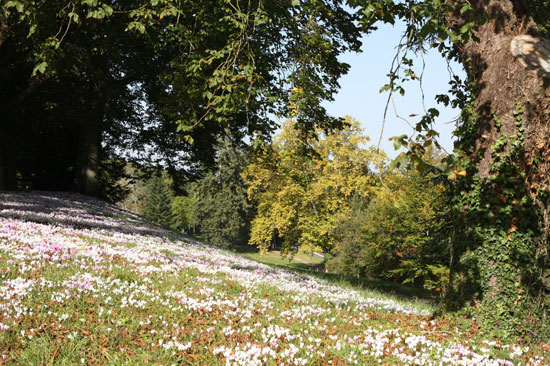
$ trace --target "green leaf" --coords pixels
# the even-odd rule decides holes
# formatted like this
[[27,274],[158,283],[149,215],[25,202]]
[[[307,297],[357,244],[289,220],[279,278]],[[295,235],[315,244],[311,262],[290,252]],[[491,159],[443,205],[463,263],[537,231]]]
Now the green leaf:
[[471,5],[467,3],[464,3],[460,11],[461,14],[463,14],[467,12],[472,11],[473,9]]
[[379,93],[382,93],[391,89],[391,86],[388,84],[384,85],[379,91]]
[[31,75],[34,76],[38,73],[42,74],[45,72],[47,65],[48,65],[46,61],[44,61],[42,62],[34,67],[34,68]]
[[22,2],[18,1],[8,1],[5,6],[6,8],[10,8],[15,7],[17,11],[21,13],[24,9],[24,5]]
[[393,138],[394,140],[393,145],[395,150],[397,150],[401,147],[405,145],[407,145],[407,140],[408,136],[406,134],[402,134],[404,135],[397,136]]
[[106,4],[103,4],[102,6],[106,17],[107,16],[111,16],[113,13],[113,8],[110,6]]
[[29,34],[28,32],[27,38],[28,38],[33,34],[34,34],[35,31],[37,26],[38,25],[34,24],[29,28]]
[[78,23],[79,21],[79,16],[78,14],[74,12],[70,12],[68,15],[69,18],[72,18],[75,23]]
[[178,125],[177,130],[180,132],[187,132],[192,130],[193,128],[193,126],[191,125],[183,125],[181,119],[180,121],[176,121],[176,122]]
[[473,27],[473,26],[472,22],[469,22],[465,24],[460,28],[460,33],[463,34],[469,33],[471,28]]
[[82,0],[82,4],[84,4],[90,7],[96,7],[98,4],[98,0]]

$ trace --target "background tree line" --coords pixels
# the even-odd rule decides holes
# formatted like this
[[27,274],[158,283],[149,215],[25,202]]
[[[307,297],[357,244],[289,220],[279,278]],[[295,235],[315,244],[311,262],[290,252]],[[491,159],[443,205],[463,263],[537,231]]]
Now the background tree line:
[[173,183],[167,174],[153,176],[138,182],[122,206],[136,211],[134,195],[138,195],[137,211],[154,222],[225,248],[237,249],[247,245],[258,247],[262,252],[273,248],[291,256],[299,251],[324,253],[327,257],[326,268],[330,272],[362,277],[384,279],[440,291],[448,286],[450,242],[448,238],[449,222],[448,195],[439,170],[443,156],[431,150],[424,159],[432,164],[423,170],[392,167],[384,153],[366,145],[368,141],[357,121],[347,117],[345,127],[338,132],[326,135],[319,131],[318,138],[307,140],[300,139],[293,120],[286,122],[270,144],[258,141],[247,148],[237,146],[227,139],[218,141],[215,169],[184,188],[186,195],[176,195],[170,187]]

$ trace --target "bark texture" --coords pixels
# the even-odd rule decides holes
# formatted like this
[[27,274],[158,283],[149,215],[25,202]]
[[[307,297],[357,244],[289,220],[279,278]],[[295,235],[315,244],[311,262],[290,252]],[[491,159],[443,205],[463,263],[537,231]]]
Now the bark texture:
[[[479,40],[456,45],[471,84],[476,86],[477,97],[474,110],[479,118],[475,129],[475,145],[470,157],[477,167],[477,173],[484,181],[498,173],[495,169],[495,163],[504,158],[512,148],[515,136],[522,136],[521,154],[515,155],[513,163],[519,168],[518,182],[532,198],[535,206],[542,214],[538,223],[540,239],[534,247],[529,246],[521,261],[516,252],[522,243],[505,250],[490,247],[504,247],[523,230],[526,237],[533,235],[526,226],[522,227],[512,219],[498,230],[492,232],[495,237],[502,234],[503,238],[493,240],[486,235],[482,250],[476,249],[481,264],[478,269],[482,283],[481,299],[472,300],[490,306],[502,306],[504,312],[512,318],[520,312],[518,303],[525,303],[531,318],[523,323],[532,325],[546,317],[543,311],[545,290],[533,284],[544,282],[544,271],[546,264],[549,226],[547,196],[550,191],[550,80],[547,76],[545,54],[546,40],[541,39],[535,22],[519,0],[479,0],[469,2],[476,7],[477,15],[487,14],[489,21],[479,25],[479,30],[475,33]],[[451,28],[458,32],[467,20],[458,12],[447,15]],[[539,273],[534,275],[517,263],[536,263]],[[523,285],[515,298],[508,292]],[[503,206],[512,204],[502,195],[502,202],[496,202]],[[507,141],[502,149],[495,148],[497,141]],[[495,218],[501,219],[499,207],[494,207]],[[503,268],[507,268],[508,277],[500,275]],[[492,194],[497,196],[502,194],[497,188]],[[488,189],[495,189],[494,185]],[[485,233],[491,232],[488,228]]]
[[77,165],[78,169],[77,176],[77,180],[78,190],[82,193],[90,195],[97,195],[99,190],[99,170],[100,148],[100,141],[101,133],[98,120],[92,122],[82,124],[80,132],[80,140]]
[[[524,163],[526,168],[531,165],[536,147],[547,140],[550,131],[547,125],[550,119],[547,108],[550,95],[548,86],[549,82],[535,70],[526,68],[511,52],[511,44],[515,37],[528,34],[537,36],[537,27],[532,18],[527,14],[520,1],[502,0],[484,0],[475,2],[479,12],[486,12],[491,20],[482,25],[476,34],[480,38],[479,42],[471,41],[464,45],[459,46],[460,55],[467,68],[468,78],[476,81],[479,92],[475,109],[481,117],[481,122],[478,127],[479,139],[473,156],[479,164],[479,173],[483,176],[488,175],[492,152],[488,148],[499,137],[495,124],[496,116],[502,123],[501,132],[511,135],[517,132],[514,114],[518,104],[522,104],[525,109],[524,126],[527,130],[524,148],[525,152]],[[456,30],[464,23],[460,17],[451,17],[451,23]]]

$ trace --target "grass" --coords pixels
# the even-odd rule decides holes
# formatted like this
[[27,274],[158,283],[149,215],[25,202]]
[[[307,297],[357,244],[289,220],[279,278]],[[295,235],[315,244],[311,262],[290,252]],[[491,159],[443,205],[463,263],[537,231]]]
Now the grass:
[[259,253],[249,253],[243,254],[248,258],[252,259],[258,262],[277,266],[291,270],[316,270],[317,266],[323,263],[322,259],[315,257],[311,257],[307,255],[303,254],[298,254],[293,257],[282,257],[279,252],[267,252],[263,254]]
[[[65,212],[74,209],[75,226],[55,224],[55,211],[44,221],[44,216],[34,219],[31,213],[11,212],[9,206],[26,207],[20,203],[41,204],[41,200],[29,193],[0,193],[0,200],[6,202],[0,212],[0,365],[294,365],[311,366],[338,365],[517,365],[548,365],[550,360],[541,347],[502,343],[480,329],[474,319],[450,317],[432,318],[433,306],[405,294],[418,290],[376,281],[360,280],[313,271],[320,259],[307,256],[289,261],[273,253],[258,258],[252,253],[244,254],[269,265],[205,245],[196,244],[151,230],[134,221],[135,232],[129,232],[125,221],[118,217],[101,216],[103,224],[97,228],[79,226],[78,212],[87,202],[58,199]],[[125,231],[104,230],[118,225],[126,227]],[[96,215],[101,215],[100,201],[94,203]]]
[[340,285],[353,287],[357,289],[377,291],[382,294],[404,298],[427,300],[435,304],[439,299],[439,294],[435,292],[420,288],[411,287],[392,282],[380,280],[374,280],[352,276],[338,274],[325,272],[322,265],[324,260],[316,256],[311,256],[300,252],[293,257],[282,257],[279,252],[267,252],[263,254],[256,252],[247,252],[243,255],[258,262],[278,268],[296,271],[302,273],[306,273],[312,276],[335,283]]

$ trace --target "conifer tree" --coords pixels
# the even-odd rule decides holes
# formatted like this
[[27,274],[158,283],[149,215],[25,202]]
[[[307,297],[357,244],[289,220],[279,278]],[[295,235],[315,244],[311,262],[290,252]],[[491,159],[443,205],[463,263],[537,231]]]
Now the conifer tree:
[[247,198],[247,189],[241,176],[247,160],[245,151],[235,145],[226,138],[221,143],[216,159],[216,169],[208,173],[201,179],[194,184],[194,193],[198,199],[196,206],[199,229],[204,239],[210,243],[222,247],[228,247],[240,244],[247,244],[251,212],[251,206]]
[[158,175],[153,175],[147,182],[143,199],[144,203],[144,215],[153,222],[165,227],[169,226],[171,221],[172,215],[171,209],[172,195],[170,188],[162,177]]

